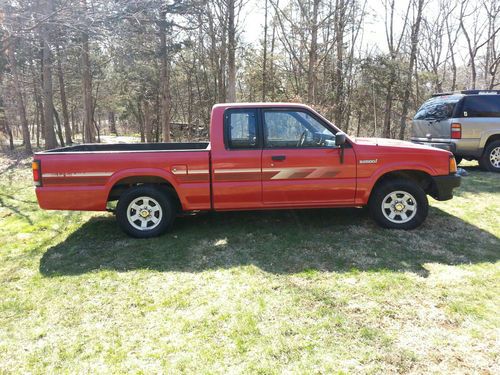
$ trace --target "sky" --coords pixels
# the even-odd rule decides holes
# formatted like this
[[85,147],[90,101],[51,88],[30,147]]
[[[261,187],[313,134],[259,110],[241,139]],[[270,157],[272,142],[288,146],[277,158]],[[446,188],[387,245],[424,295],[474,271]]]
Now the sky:
[[[385,20],[383,0],[367,0],[367,14],[364,22],[363,39],[363,46],[369,49],[376,48],[383,52],[387,51],[387,43],[385,33]],[[241,28],[243,40],[246,42],[257,44],[263,35],[264,19],[264,8],[265,0],[247,0],[242,12],[241,19]],[[396,0],[395,31],[402,27],[402,19],[408,5],[408,0]],[[429,0],[424,11],[425,14],[432,14],[434,9],[437,10],[437,0]],[[288,3],[289,0],[280,0],[280,5]]]
[[[384,27],[384,13],[382,4],[382,0],[368,0],[367,9],[369,14],[365,20],[364,26],[363,44],[369,46],[376,46],[382,50],[386,50],[386,43]],[[257,44],[263,35],[264,19],[264,0],[248,0],[244,7],[242,14],[241,30],[244,41]],[[407,3],[406,1],[396,1],[397,11],[402,14]],[[280,5],[289,2],[286,0],[280,0]]]

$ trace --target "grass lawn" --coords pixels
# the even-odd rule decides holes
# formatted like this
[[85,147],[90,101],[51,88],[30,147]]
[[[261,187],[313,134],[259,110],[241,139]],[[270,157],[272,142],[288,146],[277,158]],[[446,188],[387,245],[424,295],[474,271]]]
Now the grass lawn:
[[208,214],[180,218],[171,233],[151,240],[134,240],[121,233],[111,213],[45,212],[38,208],[31,181],[30,159],[0,156],[0,373],[277,373],[500,373],[500,174],[481,172],[469,162],[468,175],[452,201],[432,203],[428,219],[420,229],[409,232],[385,230],[375,226],[364,209],[350,209]]

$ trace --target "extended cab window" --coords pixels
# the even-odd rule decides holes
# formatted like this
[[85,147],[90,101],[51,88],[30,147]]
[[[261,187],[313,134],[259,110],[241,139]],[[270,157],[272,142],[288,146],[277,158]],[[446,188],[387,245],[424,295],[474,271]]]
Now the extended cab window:
[[264,131],[265,147],[272,148],[318,147],[331,145],[334,140],[334,134],[325,126],[305,111],[283,110],[266,110],[263,117],[264,123]]
[[464,117],[500,117],[500,95],[491,95],[469,96],[465,98],[463,109],[463,113]]
[[226,112],[225,117],[225,129],[226,145],[230,148],[253,148],[257,147],[257,123],[256,110],[252,109],[244,110],[231,110]]
[[417,112],[414,118],[416,120],[435,120],[439,121],[451,118],[453,114],[456,103],[460,100],[457,98],[451,98],[447,99],[439,98],[433,98],[424,103]]

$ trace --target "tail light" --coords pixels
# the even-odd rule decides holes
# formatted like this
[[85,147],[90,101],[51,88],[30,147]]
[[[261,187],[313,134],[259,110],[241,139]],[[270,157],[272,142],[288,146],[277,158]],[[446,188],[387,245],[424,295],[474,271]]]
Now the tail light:
[[461,139],[462,134],[461,129],[461,124],[459,123],[452,123],[451,126],[451,138],[454,139]]
[[32,162],[32,166],[34,185],[37,186],[41,186],[42,184],[41,171],[41,167],[40,160],[35,160]]
[[449,162],[449,173],[452,174],[456,173],[457,171],[457,164],[455,159],[453,155],[450,155]]

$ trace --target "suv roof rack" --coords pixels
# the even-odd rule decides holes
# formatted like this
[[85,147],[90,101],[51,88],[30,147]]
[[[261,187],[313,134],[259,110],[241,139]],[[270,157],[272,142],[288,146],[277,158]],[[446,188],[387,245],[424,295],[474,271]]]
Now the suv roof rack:
[[432,97],[437,97],[441,96],[459,94],[468,95],[489,94],[489,95],[496,94],[500,94],[500,90],[463,90],[459,91],[449,92],[436,93],[432,94]]

